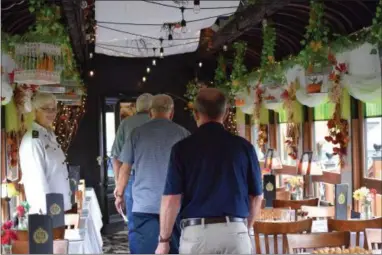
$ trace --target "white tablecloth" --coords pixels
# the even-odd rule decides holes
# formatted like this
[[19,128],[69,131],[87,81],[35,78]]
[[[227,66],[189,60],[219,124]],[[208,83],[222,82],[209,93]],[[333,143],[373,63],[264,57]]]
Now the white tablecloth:
[[[277,241],[278,247],[278,251],[275,253],[274,250],[274,243],[273,236],[269,235],[268,234],[269,248],[270,254],[277,254],[282,254],[283,241],[282,240],[282,235],[278,235],[278,239]],[[327,220],[315,220],[317,221],[313,221],[312,228],[311,232],[315,233],[324,232],[328,232],[327,225]],[[265,243],[264,236],[260,234],[261,250],[261,254],[266,254],[265,249]],[[351,240],[350,244],[352,248],[356,246],[356,235],[355,233],[351,233]],[[254,236],[253,231],[252,231],[251,235],[251,239],[253,246],[253,254],[256,254],[256,248]],[[363,247],[364,243],[364,236],[362,232],[360,235],[360,247]]]
[[69,254],[102,254],[102,249],[103,243],[101,235],[101,229],[103,225],[102,220],[102,216],[96,195],[93,188],[86,188],[81,215],[80,216],[80,221],[78,229],[69,229],[65,231],[65,239],[69,240]]

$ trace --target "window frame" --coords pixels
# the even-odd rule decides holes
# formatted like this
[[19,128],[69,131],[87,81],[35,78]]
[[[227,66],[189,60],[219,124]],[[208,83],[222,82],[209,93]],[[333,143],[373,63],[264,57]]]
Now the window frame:
[[[365,103],[358,101],[358,109],[359,129],[358,129],[360,140],[360,144],[362,151],[362,156],[360,160],[359,174],[361,178],[361,187],[364,186],[370,189],[376,189],[378,194],[382,194],[382,180],[381,180],[370,178],[365,177],[365,173],[366,163],[365,161],[366,157],[365,143],[367,138],[366,137],[365,126],[366,128],[366,103]],[[369,117],[371,118],[375,118],[382,117],[382,114],[377,116]]]

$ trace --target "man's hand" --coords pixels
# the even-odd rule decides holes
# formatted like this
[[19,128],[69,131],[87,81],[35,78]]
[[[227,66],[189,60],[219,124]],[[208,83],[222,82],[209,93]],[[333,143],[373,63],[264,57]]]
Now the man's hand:
[[155,254],[169,254],[170,248],[169,242],[162,242],[164,243],[159,242],[157,248],[155,252]]
[[115,206],[117,211],[121,214],[123,213],[122,211],[123,205],[124,207],[124,202],[122,197],[120,196],[116,196],[115,201]]

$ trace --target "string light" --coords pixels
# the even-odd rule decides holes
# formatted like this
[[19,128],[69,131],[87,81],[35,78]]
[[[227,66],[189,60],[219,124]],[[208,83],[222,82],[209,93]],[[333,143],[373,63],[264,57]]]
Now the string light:
[[181,29],[182,33],[186,33],[187,31],[187,27],[186,27],[187,25],[186,20],[184,18],[184,13],[185,7],[181,6],[183,7],[180,8],[182,16],[181,25]]
[[147,73],[150,73],[151,69],[150,71],[150,67],[147,67],[146,70]]
[[168,36],[168,42],[171,47],[173,44],[173,36],[171,32]]
[[229,111],[228,117],[225,123],[225,126],[227,130],[233,134],[237,135],[238,133],[237,129],[235,113],[233,108],[232,107]]
[[92,69],[89,73],[89,74],[92,78],[94,75],[94,71]]
[[93,58],[93,53],[90,53],[89,56],[91,58]]
[[156,48],[153,48],[153,53],[154,57],[152,61],[152,65],[155,66],[156,66],[156,58],[155,60],[156,52]]
[[163,42],[163,38],[158,39],[160,40],[160,46],[161,44],[160,51],[160,58],[163,58],[164,56]]
[[144,82],[146,82],[146,77],[144,75],[142,78],[143,83]]
[[199,62],[199,66],[200,68],[204,65],[203,64],[202,62]]
[[227,51],[228,50],[228,46],[226,45],[223,46],[223,51]]
[[196,14],[200,12],[200,0],[194,0],[194,7],[193,10],[195,14],[196,12]]

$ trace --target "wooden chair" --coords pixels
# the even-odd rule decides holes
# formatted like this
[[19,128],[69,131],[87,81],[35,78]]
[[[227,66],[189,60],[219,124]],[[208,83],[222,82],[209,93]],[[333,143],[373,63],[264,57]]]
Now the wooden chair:
[[257,220],[271,220],[271,221],[275,220],[279,220],[283,218],[283,216],[282,218],[284,212],[292,210],[289,208],[264,208],[266,209],[261,209],[260,215],[257,218]]
[[69,245],[69,241],[64,239],[65,240],[54,240],[53,243],[53,254],[68,254]]
[[281,191],[276,191],[276,199],[279,200],[289,200],[291,196],[290,192],[285,190],[279,190]]
[[298,212],[301,208],[301,206],[318,206],[319,200],[318,198],[313,198],[315,199],[297,200],[279,200],[277,199],[273,201],[273,207],[276,208],[290,208],[295,210],[295,220],[299,219],[298,218]]
[[[382,228],[382,217],[377,218],[368,220],[342,220],[328,219],[328,230],[329,232],[338,231],[344,231],[355,232],[356,234],[356,242],[355,246],[360,246],[360,233],[362,232],[364,233],[366,228]],[[365,240],[364,244],[364,248],[366,248],[366,246],[367,242]]]
[[[312,219],[323,218],[327,219],[330,218],[335,218],[335,206],[301,206],[301,211],[307,213],[307,217]],[[348,206],[348,209],[347,216],[349,220],[351,217],[351,208],[352,207]]]
[[29,241],[23,241],[15,240],[14,242],[13,240],[12,250],[12,254],[29,254]]
[[365,237],[367,241],[369,251],[370,250],[378,250],[382,249],[382,229],[375,229],[367,228],[369,229],[365,229]]
[[282,235],[283,254],[287,254],[287,245],[286,234],[304,233],[305,232],[310,233],[312,224],[312,219],[306,219],[301,221],[289,222],[268,222],[256,221],[254,225],[254,235],[256,246],[256,254],[261,254],[261,248],[260,235],[264,235],[265,248],[266,254],[271,254],[270,249],[268,235],[272,235],[274,240],[274,249],[272,254],[278,254],[278,235]]
[[310,249],[338,247],[342,249],[343,245],[347,249],[350,245],[350,232],[332,232],[328,233],[322,233],[300,234],[287,234],[287,242],[289,250],[289,254],[300,254],[306,251],[306,249]]
[[[29,241],[19,241],[17,240],[13,242],[12,249],[12,254],[29,254]],[[67,240],[54,240],[53,243],[53,254],[68,254],[69,241]]]
[[79,226],[80,215],[78,214],[65,214],[65,223],[66,229],[77,229]]

